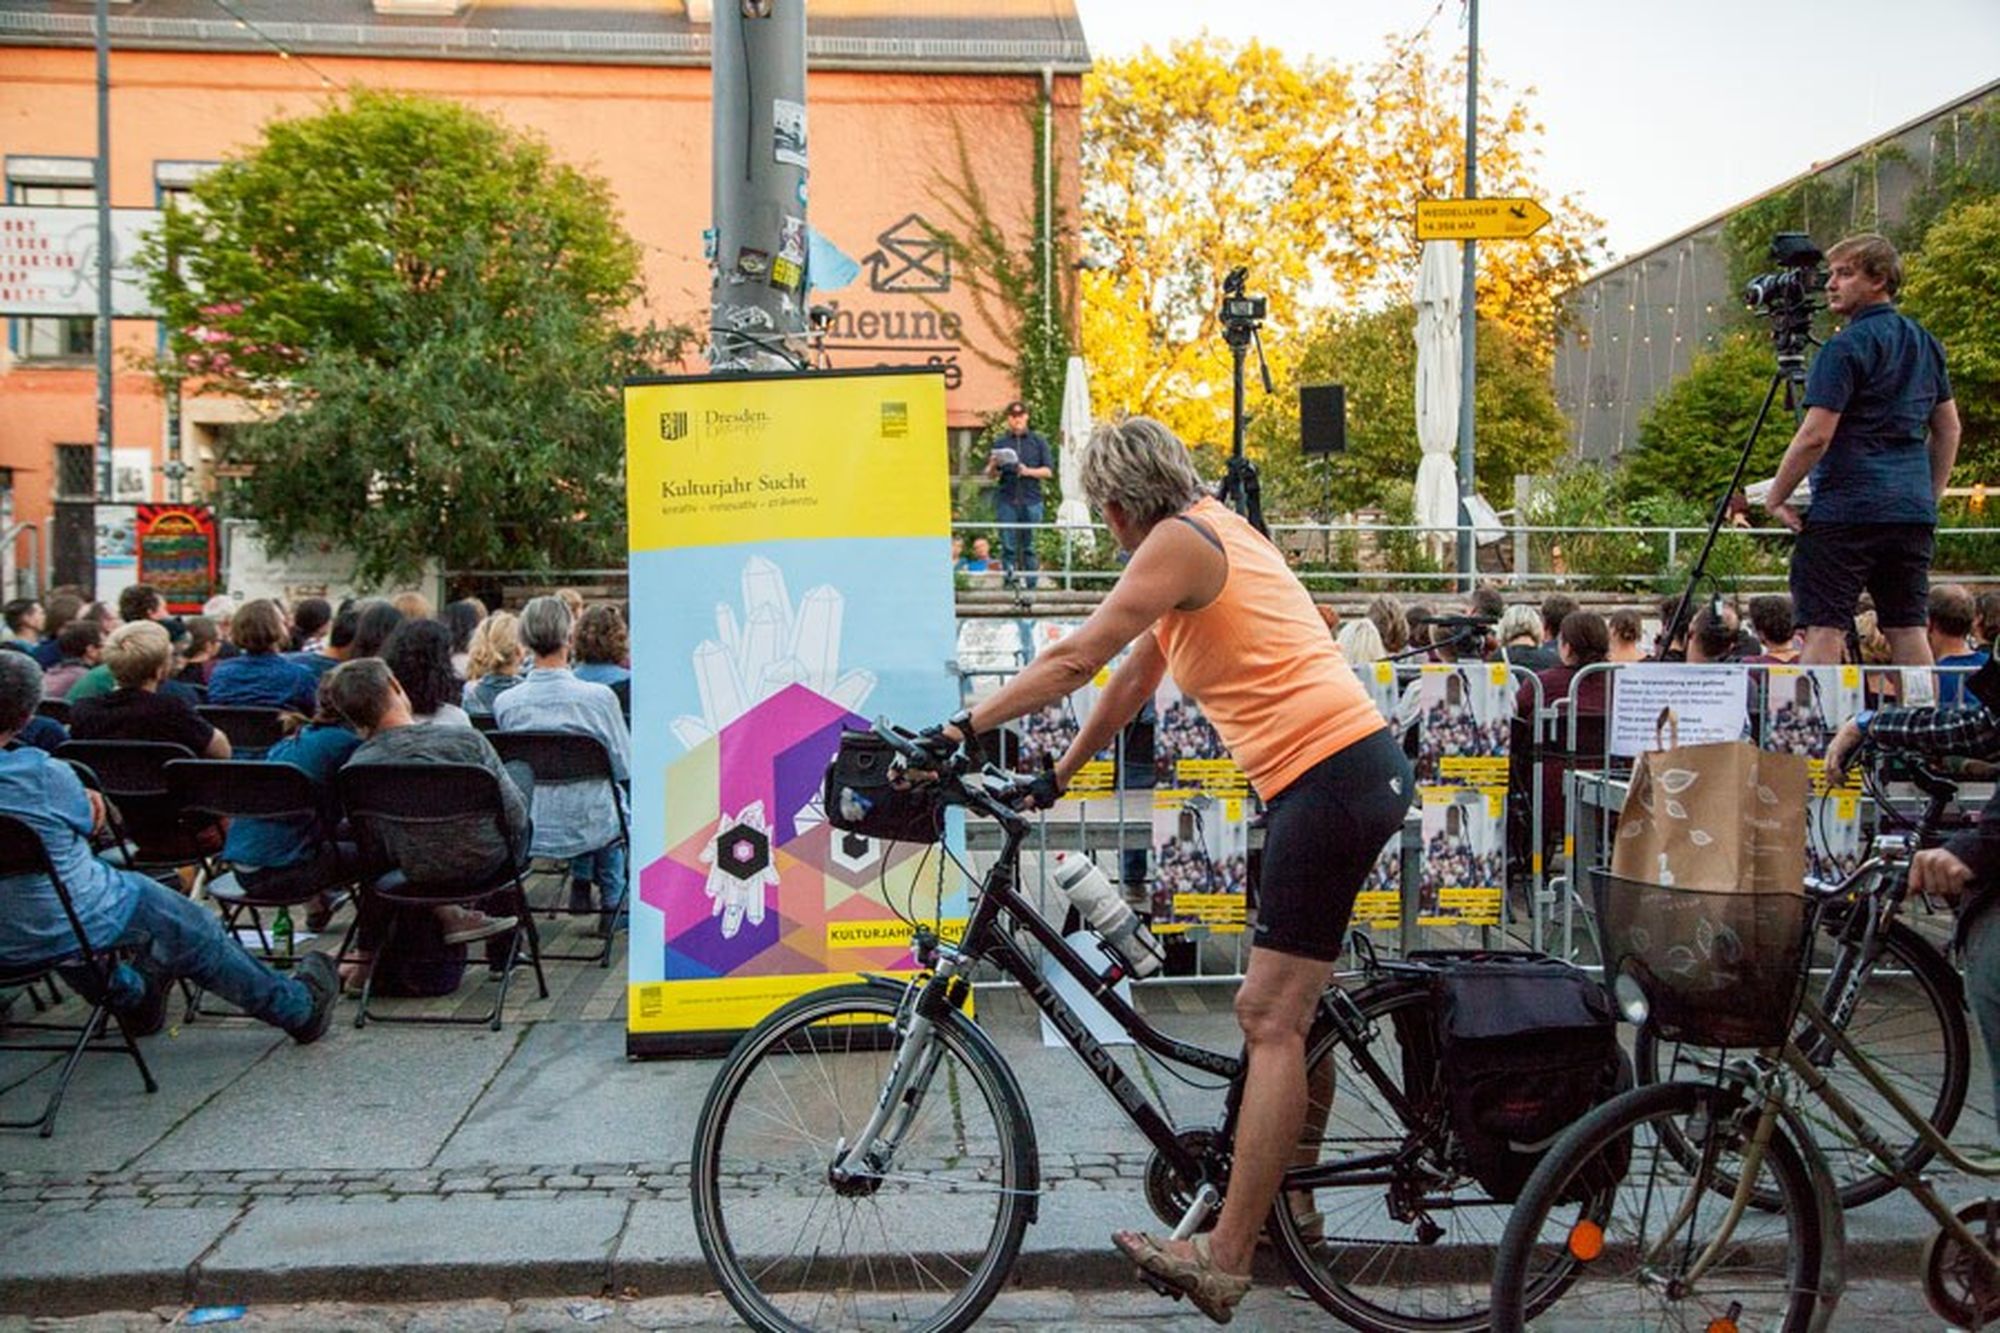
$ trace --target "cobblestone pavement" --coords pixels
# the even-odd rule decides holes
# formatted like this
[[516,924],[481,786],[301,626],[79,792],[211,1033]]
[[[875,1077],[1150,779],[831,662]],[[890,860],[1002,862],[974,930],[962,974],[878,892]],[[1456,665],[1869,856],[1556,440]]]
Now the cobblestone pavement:
[[[454,1303],[269,1305],[252,1308],[238,1321],[208,1325],[222,1333],[268,1329],[274,1333],[654,1333],[719,1333],[742,1328],[720,1296],[678,1296],[640,1299],[588,1297]],[[1145,1290],[1072,1293],[1055,1290],[1018,1290],[1002,1293],[977,1326],[992,1333],[1059,1329],[1069,1333],[1124,1333],[1142,1327],[1162,1333],[1194,1333],[1216,1327],[1184,1304],[1172,1304]],[[1909,1285],[1872,1281],[1850,1287],[1832,1327],[1883,1333],[1939,1329],[1939,1321],[1924,1310]],[[144,1311],[123,1311],[60,1319],[25,1319],[0,1315],[0,1333],[48,1330],[52,1333],[138,1333],[180,1325],[189,1311],[178,1306]],[[1236,1326],[1259,1332],[1288,1333],[1337,1327],[1319,1307],[1278,1288],[1254,1290],[1237,1312]]]
[[[263,1199],[315,1199],[383,1203],[409,1198],[446,1198],[467,1202],[577,1198],[684,1201],[689,1198],[689,1163],[659,1161],[618,1163],[593,1162],[561,1166],[458,1166],[432,1170],[300,1169],[211,1171],[47,1172],[0,1171],[0,1206],[53,1212],[142,1207],[153,1208],[231,1207]],[[1150,1151],[1110,1153],[1040,1154],[1044,1191],[1126,1189],[1117,1182],[1142,1182]]]

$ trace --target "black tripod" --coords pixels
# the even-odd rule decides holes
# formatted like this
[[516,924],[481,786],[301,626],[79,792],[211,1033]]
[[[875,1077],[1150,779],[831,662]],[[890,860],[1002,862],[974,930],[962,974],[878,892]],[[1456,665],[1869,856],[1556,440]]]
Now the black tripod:
[[1245,362],[1248,349],[1255,344],[1263,386],[1267,396],[1275,390],[1261,346],[1260,328],[1266,312],[1266,299],[1244,295],[1247,268],[1237,267],[1226,276],[1221,314],[1225,339],[1232,353],[1232,450],[1216,497],[1242,515],[1260,533],[1269,536],[1261,505],[1261,487],[1256,467],[1245,455],[1246,419],[1244,403]]
[[1668,650],[1691,625],[1694,600],[1732,500],[1741,484],[1754,447],[1781,385],[1785,392],[1785,408],[1797,419],[1802,411],[1801,397],[1806,379],[1805,339],[1802,335],[1795,345],[1781,344],[1777,357],[1778,364],[1752,426],[1740,452],[1732,477],[1720,496],[1700,550],[1675,609],[1662,628],[1660,647]]

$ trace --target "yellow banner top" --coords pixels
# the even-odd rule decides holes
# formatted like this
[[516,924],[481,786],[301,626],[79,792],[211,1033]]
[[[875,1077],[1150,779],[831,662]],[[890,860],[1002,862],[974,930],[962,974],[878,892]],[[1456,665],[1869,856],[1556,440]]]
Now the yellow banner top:
[[950,522],[944,379],[936,373],[751,376],[630,385],[625,388],[629,543],[632,551],[815,538],[946,536]]

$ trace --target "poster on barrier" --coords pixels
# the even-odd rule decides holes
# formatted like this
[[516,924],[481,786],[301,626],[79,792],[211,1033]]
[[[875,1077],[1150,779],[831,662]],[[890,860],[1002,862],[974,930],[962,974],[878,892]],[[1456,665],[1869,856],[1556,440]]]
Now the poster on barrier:
[[1250,791],[1247,776],[1230,754],[1195,699],[1184,694],[1170,676],[1163,677],[1155,695],[1156,723],[1155,759],[1159,785],[1165,788],[1202,791],[1220,795],[1242,796]]
[[[1067,751],[1120,659],[1115,659],[1067,697],[1011,724],[1022,738],[1017,768],[1024,773],[1040,770],[1045,759],[1052,764]],[[1067,800],[1081,800],[1114,792],[1116,784],[1114,748],[1107,746],[1085,763],[1073,776],[1063,798]],[[1028,623],[1027,632],[1030,659],[1052,647],[1076,629],[1080,622],[1041,620]]]
[[1155,934],[1184,933],[1194,927],[1205,927],[1215,934],[1238,934],[1245,929],[1248,876],[1248,831],[1244,798],[1187,790],[1155,791],[1152,826],[1154,881],[1151,907]]
[[1423,926],[1500,925],[1505,883],[1505,786],[1496,788],[1422,787],[1423,870],[1419,887],[1418,924]]
[[1378,854],[1356,899],[1351,920],[1356,924],[1379,928],[1396,928],[1401,922],[1403,852],[1403,832],[1399,830],[1392,835]]
[[1733,741],[1743,738],[1748,730],[1749,669],[1745,666],[1660,664],[1649,664],[1642,670],[1620,672],[1611,701],[1610,754],[1627,757],[1674,746]]
[[[628,981],[627,1052],[648,1055],[720,1049],[788,999],[865,973],[910,973],[910,919],[939,919],[945,934],[964,920],[966,884],[928,847],[845,835],[825,822],[820,804],[824,772],[843,728],[867,726],[878,714],[915,727],[937,722],[958,708],[957,678],[947,669],[955,644],[943,379],[936,372],[904,370],[640,380],[625,386],[633,666],[633,903]],[[962,821],[951,821],[945,838],[962,839]]]
[[1417,779],[1420,786],[1444,785],[1472,787],[1505,786],[1514,689],[1505,663],[1472,663],[1468,664],[1425,664],[1418,682],[1419,697]]
[[1402,692],[1394,663],[1387,660],[1353,666],[1351,669],[1385,720],[1393,724]]
[[1806,813],[1807,876],[1834,882],[1850,874],[1862,861],[1859,775],[1850,772],[1846,786],[1834,788],[1827,783],[1825,752],[1834,733],[1863,707],[1861,668],[1852,665],[1806,667],[1775,665],[1768,668],[1764,695],[1763,748],[1807,758],[1810,789]]

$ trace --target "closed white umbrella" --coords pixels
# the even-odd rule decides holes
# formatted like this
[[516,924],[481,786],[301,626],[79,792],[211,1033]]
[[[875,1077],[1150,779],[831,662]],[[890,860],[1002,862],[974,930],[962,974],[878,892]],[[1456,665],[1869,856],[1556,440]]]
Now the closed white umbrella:
[[1434,548],[1442,545],[1458,526],[1459,499],[1454,454],[1458,428],[1461,376],[1460,309],[1461,260],[1459,246],[1449,241],[1430,241],[1424,247],[1415,299],[1417,360],[1415,392],[1416,427],[1421,453],[1415,486],[1416,523],[1429,531]]
[[1067,362],[1059,427],[1061,438],[1058,461],[1058,471],[1063,497],[1055,520],[1062,527],[1080,530],[1072,540],[1085,551],[1094,547],[1090,516],[1081,481],[1082,455],[1093,426],[1087,367],[1082,356],[1071,356]]

